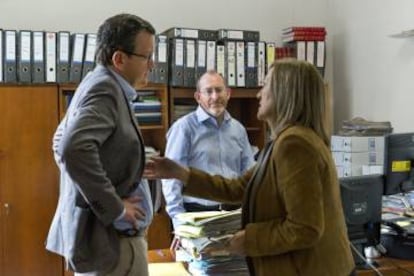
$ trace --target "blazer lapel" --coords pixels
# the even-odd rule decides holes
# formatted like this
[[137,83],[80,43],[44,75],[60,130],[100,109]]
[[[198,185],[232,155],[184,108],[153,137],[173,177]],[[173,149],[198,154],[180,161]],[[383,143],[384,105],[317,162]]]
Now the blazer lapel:
[[256,166],[254,171],[247,185],[246,192],[245,191],[242,207],[243,205],[242,216],[242,228],[244,229],[247,223],[253,221],[254,208],[255,204],[255,195],[264,175],[264,173],[268,164],[268,160],[273,148],[274,140],[267,144],[260,154],[258,158]]

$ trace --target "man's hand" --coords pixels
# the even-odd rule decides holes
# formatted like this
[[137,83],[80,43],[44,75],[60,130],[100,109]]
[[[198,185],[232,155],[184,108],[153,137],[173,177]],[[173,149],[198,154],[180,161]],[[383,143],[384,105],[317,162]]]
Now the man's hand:
[[143,199],[138,196],[133,196],[122,200],[124,204],[125,209],[125,213],[123,218],[129,222],[136,228],[138,228],[138,221],[143,219],[145,218],[145,214],[144,210],[140,207],[138,203]]

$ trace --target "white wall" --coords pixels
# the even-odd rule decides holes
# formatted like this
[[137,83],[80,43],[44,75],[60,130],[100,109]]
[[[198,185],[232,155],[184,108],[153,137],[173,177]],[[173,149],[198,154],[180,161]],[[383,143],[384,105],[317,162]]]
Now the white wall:
[[389,34],[398,33],[404,30],[414,29],[414,1],[408,0],[391,1],[375,0],[360,1],[356,0],[331,0],[329,9],[331,28],[329,34],[333,47],[332,55],[335,122],[338,129],[342,120],[360,116],[369,120],[380,121],[391,121],[395,132],[414,132],[414,38],[390,38]]
[[53,31],[66,30],[73,32],[95,32],[100,23],[107,17],[120,12],[134,13],[150,21],[159,32],[173,26],[203,28],[207,29],[228,28],[260,30],[263,39],[273,41],[279,38],[281,29],[292,24],[324,24],[326,20],[326,0],[293,1],[287,0],[258,0],[254,1],[242,0],[211,0],[207,1],[181,0],[154,0],[150,1],[128,0],[109,1],[105,0],[40,0],[36,1],[18,0],[0,0],[0,28],[7,29],[14,29],[49,30]]

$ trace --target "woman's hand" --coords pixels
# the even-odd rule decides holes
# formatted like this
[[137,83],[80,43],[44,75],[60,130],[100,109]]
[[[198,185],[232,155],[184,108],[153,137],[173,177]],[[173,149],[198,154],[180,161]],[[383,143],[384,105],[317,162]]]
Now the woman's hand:
[[229,240],[227,250],[231,253],[237,255],[244,256],[246,255],[245,248],[245,230],[241,230],[241,231],[236,232],[233,237]]
[[185,183],[187,182],[189,175],[189,168],[182,166],[174,161],[170,159],[163,157],[154,156],[149,159],[146,164],[144,170],[143,177],[149,179],[166,179],[175,178]]

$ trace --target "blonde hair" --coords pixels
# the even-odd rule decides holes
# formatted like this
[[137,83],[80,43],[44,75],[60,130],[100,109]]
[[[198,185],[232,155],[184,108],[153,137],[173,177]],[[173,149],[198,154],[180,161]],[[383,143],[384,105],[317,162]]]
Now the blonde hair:
[[275,113],[274,120],[269,122],[273,126],[269,126],[274,130],[279,130],[289,125],[298,125],[310,128],[329,146],[330,142],[330,137],[326,118],[330,115],[328,111],[328,104],[326,101],[325,88],[323,80],[316,68],[310,63],[293,59],[282,59],[274,62],[272,66],[273,70],[270,82],[271,93],[275,104]]

